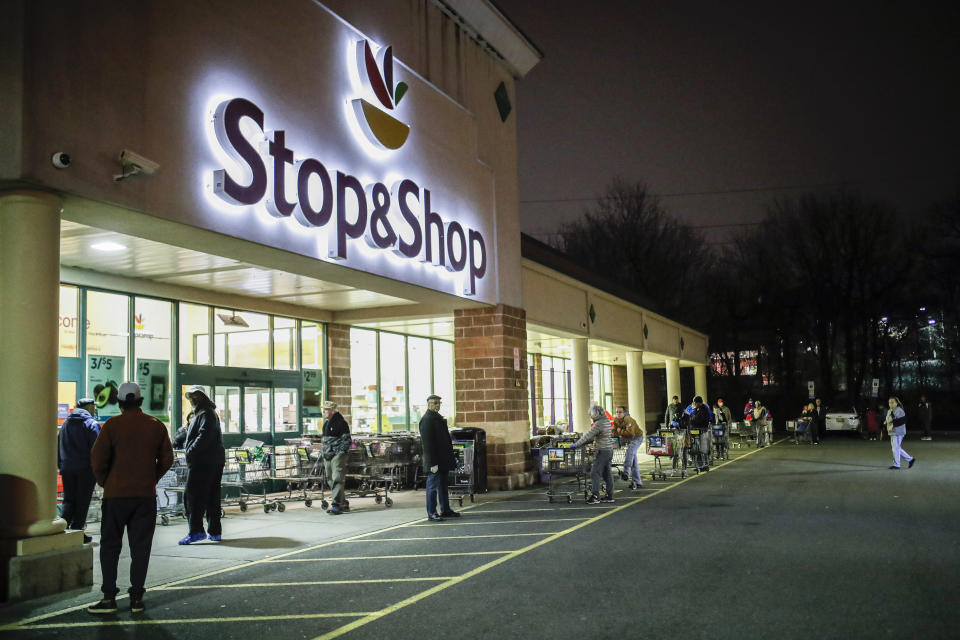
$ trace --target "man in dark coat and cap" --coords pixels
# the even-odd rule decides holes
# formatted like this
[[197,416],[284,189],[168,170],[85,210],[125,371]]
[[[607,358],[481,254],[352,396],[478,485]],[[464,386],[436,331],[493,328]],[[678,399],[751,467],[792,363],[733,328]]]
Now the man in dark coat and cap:
[[421,419],[419,425],[423,450],[422,464],[426,477],[426,504],[428,519],[432,521],[442,521],[446,518],[460,517],[460,513],[455,512],[449,507],[447,481],[448,472],[455,468],[456,461],[446,419],[439,412],[441,398],[437,395],[430,395],[427,399],[427,410]]

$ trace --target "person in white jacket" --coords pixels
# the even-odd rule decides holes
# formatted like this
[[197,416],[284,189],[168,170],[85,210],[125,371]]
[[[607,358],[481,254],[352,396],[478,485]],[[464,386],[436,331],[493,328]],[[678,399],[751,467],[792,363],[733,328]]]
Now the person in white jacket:
[[901,458],[905,459],[908,463],[908,468],[912,468],[916,462],[916,458],[910,455],[901,447],[902,441],[906,433],[906,414],[898,398],[890,397],[888,401],[889,408],[885,420],[887,431],[890,436],[891,446],[893,454],[893,464],[888,468],[892,470],[900,470]]

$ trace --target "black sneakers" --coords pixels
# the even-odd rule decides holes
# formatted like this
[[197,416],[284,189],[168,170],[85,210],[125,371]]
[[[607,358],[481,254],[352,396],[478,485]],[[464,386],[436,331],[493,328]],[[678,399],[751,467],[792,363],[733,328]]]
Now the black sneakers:
[[137,598],[131,597],[130,602],[130,609],[131,613],[140,613],[145,610],[145,606],[142,598]]
[[611,496],[609,495],[603,496],[605,497],[600,498],[600,502],[603,503],[614,503],[615,499]]
[[912,468],[914,465],[917,459],[915,457],[911,459],[908,464],[908,468]]
[[116,600],[113,598],[105,598],[97,603],[87,607],[87,612],[93,614],[107,614],[116,612],[117,608]]

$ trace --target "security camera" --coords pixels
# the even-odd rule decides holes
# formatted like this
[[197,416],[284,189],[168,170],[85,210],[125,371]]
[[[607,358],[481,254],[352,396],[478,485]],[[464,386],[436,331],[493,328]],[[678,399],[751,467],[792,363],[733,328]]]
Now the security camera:
[[55,152],[52,156],[51,160],[54,167],[60,169],[64,169],[69,167],[72,160],[70,155],[64,152]]
[[120,152],[119,157],[123,170],[121,174],[114,176],[114,181],[119,181],[129,177],[141,174],[150,175],[156,172],[159,168],[159,164],[128,149],[125,149]]

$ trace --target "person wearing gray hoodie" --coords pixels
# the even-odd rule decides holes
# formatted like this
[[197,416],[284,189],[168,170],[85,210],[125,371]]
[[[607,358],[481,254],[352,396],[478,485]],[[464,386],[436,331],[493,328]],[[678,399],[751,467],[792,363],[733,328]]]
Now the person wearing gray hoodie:
[[[571,449],[581,447],[590,442],[595,442],[595,458],[591,468],[591,480],[592,494],[587,500],[587,504],[614,503],[614,482],[612,468],[612,461],[615,445],[612,438],[610,422],[603,407],[596,404],[590,408],[589,414],[593,422],[592,428],[572,445]],[[606,482],[606,494],[601,498],[599,494],[601,482]]]

